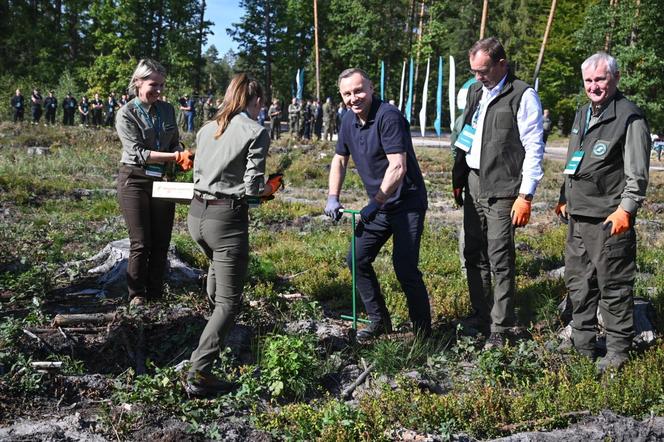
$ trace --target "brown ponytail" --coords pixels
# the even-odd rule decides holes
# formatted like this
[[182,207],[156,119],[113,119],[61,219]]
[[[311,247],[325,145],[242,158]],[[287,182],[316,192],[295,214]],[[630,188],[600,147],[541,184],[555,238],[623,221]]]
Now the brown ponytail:
[[217,139],[223,134],[231,120],[234,116],[245,110],[251,100],[257,97],[263,99],[263,90],[259,82],[245,73],[240,73],[233,77],[225,93],[223,102],[215,117],[219,127],[216,132],[214,138]]

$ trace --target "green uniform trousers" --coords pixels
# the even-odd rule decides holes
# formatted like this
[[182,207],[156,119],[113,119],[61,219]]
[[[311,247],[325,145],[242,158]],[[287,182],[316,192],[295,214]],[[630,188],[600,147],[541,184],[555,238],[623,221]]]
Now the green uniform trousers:
[[[465,189],[464,214],[464,232],[465,236],[464,255],[471,304],[477,316],[486,320],[492,332],[504,332],[516,325],[514,306],[515,290],[515,254],[514,231],[511,218],[511,209],[515,198],[481,198],[479,176],[477,171],[471,170],[468,179],[468,184]],[[494,287],[492,292],[492,273],[494,280]]]
[[202,201],[197,197],[192,200],[188,217],[188,228],[192,237],[210,261],[207,283],[208,296],[214,303],[214,309],[201,335],[197,349],[191,354],[192,371],[210,372],[212,365],[217,358],[226,335],[231,327],[241,304],[242,291],[247,271],[249,257],[248,234],[248,207],[244,202],[228,199]]
[[603,229],[604,218],[585,217],[571,215],[565,251],[565,280],[573,308],[572,339],[576,348],[582,353],[590,356],[593,352],[597,333],[597,312],[598,306],[604,322],[607,336],[607,350],[616,353],[626,353],[630,346],[634,335],[633,312],[633,288],[636,271],[636,235],[633,228],[620,235],[610,236],[610,229]]

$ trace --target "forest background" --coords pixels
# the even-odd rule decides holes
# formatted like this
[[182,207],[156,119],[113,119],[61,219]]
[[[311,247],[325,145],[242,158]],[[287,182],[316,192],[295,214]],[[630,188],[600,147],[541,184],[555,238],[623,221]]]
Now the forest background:
[[[297,68],[305,70],[304,96],[316,97],[313,0],[240,0],[245,15],[225,32],[239,45],[237,53],[220,54],[214,46],[204,49],[212,24],[205,16],[211,0],[7,0],[0,2],[0,84],[1,118],[10,118],[9,100],[18,86],[27,97],[32,89],[54,90],[60,101],[68,91],[75,96],[123,92],[139,58],[151,57],[161,61],[169,72],[166,95],[172,102],[177,94],[189,93],[221,95],[234,71],[251,71],[268,86],[269,94],[287,103],[294,91]],[[456,58],[457,88],[469,78],[467,50],[479,37],[483,0],[456,2],[427,0],[319,0],[317,4],[320,60],[320,99],[330,96],[337,101],[336,80],[338,73],[349,66],[363,67],[378,84],[381,60],[386,64],[385,97],[398,99],[403,62],[413,56],[416,66],[413,110],[419,109],[427,57],[432,57],[429,91],[435,90],[438,55],[443,57],[445,86],[448,79],[448,55]],[[580,74],[580,63],[596,50],[606,50],[617,58],[622,73],[620,89],[646,111],[653,132],[664,132],[664,11],[661,0],[594,0],[586,2],[559,0],[557,5],[539,76],[539,92],[543,107],[552,110],[554,121],[565,134],[569,130],[575,109],[585,101]],[[516,75],[532,84],[534,72],[551,5],[550,0],[503,0],[489,2],[486,36],[496,36],[503,42]],[[430,92],[428,109],[434,109],[435,94]],[[451,121],[445,104],[443,122]]]

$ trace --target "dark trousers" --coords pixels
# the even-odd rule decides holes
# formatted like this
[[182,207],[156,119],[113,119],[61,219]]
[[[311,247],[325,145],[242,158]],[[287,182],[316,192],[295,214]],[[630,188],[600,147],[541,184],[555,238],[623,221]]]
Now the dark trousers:
[[47,109],[45,113],[46,124],[47,123],[53,125],[55,125],[55,113],[56,115],[55,109]]
[[42,108],[40,107],[32,107],[31,111],[32,115],[33,123],[39,123],[40,120],[42,115]]
[[270,132],[271,140],[275,140],[280,138],[280,127],[281,123],[280,119],[276,118],[272,118],[271,123]]
[[201,335],[197,349],[191,354],[192,371],[200,371],[209,373],[241,304],[243,288],[248,266],[249,256],[248,231],[248,208],[246,204],[231,200],[217,200],[230,205],[213,205],[194,198],[191,203],[188,219],[188,228],[191,236],[210,261],[207,282],[207,297],[214,302],[214,309]]
[[93,110],[92,113],[92,124],[95,126],[101,126],[102,124],[102,111],[100,110]]
[[114,123],[114,113],[112,113],[108,112],[107,114],[106,112],[105,126],[109,127],[113,127]]
[[74,125],[74,110],[72,109],[65,109],[63,115],[63,125],[67,125],[72,126]]
[[21,122],[23,121],[24,117],[24,111],[22,107],[20,108],[15,108],[14,112],[13,121],[14,123]]
[[[429,331],[431,323],[429,297],[418,267],[420,244],[424,224],[425,210],[404,210],[396,213],[379,212],[374,220],[367,224],[360,222],[355,229],[356,251],[356,285],[370,320],[375,321],[389,321],[389,314],[372,264],[384,244],[393,235],[393,247],[392,260],[396,276],[406,297],[410,318],[416,331]],[[350,250],[346,261],[352,272],[351,254]]]
[[565,280],[573,308],[572,339],[576,348],[588,356],[593,352],[597,333],[597,311],[598,307],[604,321],[607,338],[607,351],[617,353],[626,353],[630,346],[634,335],[633,306],[633,288],[636,271],[636,235],[633,228],[620,235],[610,236],[610,229],[603,229],[604,218],[595,218],[570,216],[567,240],[565,250]]
[[[515,254],[514,231],[510,214],[515,198],[479,198],[480,186],[478,173],[471,170],[465,191],[464,212],[464,232],[465,236],[464,255],[471,304],[475,312],[481,319],[485,319],[493,332],[503,332],[517,324],[514,306],[515,290]],[[494,278],[494,286],[492,291],[492,273]]]
[[88,125],[89,123],[89,114],[86,114],[80,113],[80,124],[83,125]]
[[129,232],[130,246],[130,253],[127,269],[127,281],[129,297],[142,296],[149,298],[158,298],[162,295],[164,274],[167,261],[167,256],[174,219],[175,204],[164,200],[152,198],[152,187],[154,180],[146,176],[142,167],[122,165],[119,171],[117,187],[119,204]]

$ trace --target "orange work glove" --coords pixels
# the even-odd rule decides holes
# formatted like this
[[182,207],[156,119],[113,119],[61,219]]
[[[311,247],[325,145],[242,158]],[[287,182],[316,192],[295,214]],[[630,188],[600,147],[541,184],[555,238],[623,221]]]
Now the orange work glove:
[[559,217],[563,223],[567,223],[568,221],[568,215],[566,209],[566,203],[558,202],[555,208],[555,212]]
[[193,167],[193,163],[194,155],[191,151],[186,150],[184,151],[175,151],[175,159],[176,163],[180,166],[183,171],[188,171]]
[[521,227],[525,226],[529,222],[531,211],[531,202],[520,196],[519,195],[513,204],[511,211],[512,221],[513,225],[517,227]]
[[612,214],[607,217],[604,223],[605,228],[608,228],[608,224],[611,223],[611,235],[617,235],[621,234],[625,232],[630,228],[631,222],[631,214],[623,209],[619,206]]
[[275,173],[270,175],[269,175],[268,179],[266,183],[266,187],[270,186],[270,190],[263,196],[268,196],[272,195],[278,191],[279,189],[284,187],[283,178],[283,173]]

